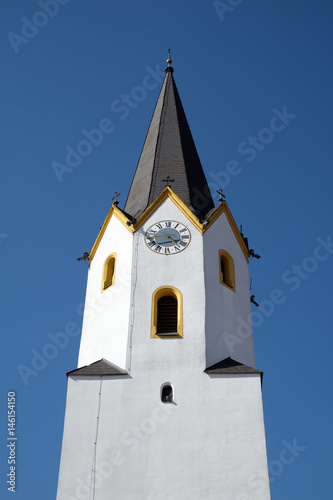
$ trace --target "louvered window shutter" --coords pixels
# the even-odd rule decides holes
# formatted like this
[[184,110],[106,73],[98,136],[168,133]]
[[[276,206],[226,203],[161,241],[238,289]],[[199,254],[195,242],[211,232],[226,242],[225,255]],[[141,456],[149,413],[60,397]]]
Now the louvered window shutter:
[[170,334],[177,334],[177,312],[178,306],[176,297],[171,296],[163,296],[158,300],[157,307],[157,335]]

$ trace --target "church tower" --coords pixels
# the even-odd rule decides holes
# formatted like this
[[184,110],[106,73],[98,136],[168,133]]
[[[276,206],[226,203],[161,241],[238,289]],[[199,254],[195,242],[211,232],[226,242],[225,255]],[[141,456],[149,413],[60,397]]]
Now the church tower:
[[119,209],[117,201],[112,205],[89,256],[89,270],[78,368],[68,373],[68,388],[57,500],[263,500],[270,500],[261,389],[262,374],[255,366],[251,318],[248,261],[250,255],[247,243],[238,229],[222,194],[220,202],[215,208],[175,83],[170,57],[165,76],[124,209]]

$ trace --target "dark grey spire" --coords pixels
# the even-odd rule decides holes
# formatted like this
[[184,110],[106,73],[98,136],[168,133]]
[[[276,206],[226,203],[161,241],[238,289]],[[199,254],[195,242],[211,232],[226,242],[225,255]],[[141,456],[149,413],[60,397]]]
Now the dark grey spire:
[[170,56],[167,62],[166,75],[162,87],[148,131],[124,210],[134,218],[138,218],[163,190],[166,186],[165,178],[173,179],[171,189],[175,192],[194,214],[201,218],[212,209],[214,205],[185,114],[174,80]]

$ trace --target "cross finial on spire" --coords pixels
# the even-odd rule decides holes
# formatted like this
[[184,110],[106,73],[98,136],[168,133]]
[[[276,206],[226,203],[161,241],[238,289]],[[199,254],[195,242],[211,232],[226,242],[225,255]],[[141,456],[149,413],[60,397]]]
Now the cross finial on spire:
[[165,70],[166,73],[169,72],[173,73],[174,70],[173,69],[171,66],[172,61],[170,53],[170,47],[168,50],[168,57],[167,61],[166,61],[168,65]]
[[215,191],[220,195],[218,200],[221,204],[223,202],[226,196],[223,193],[222,189],[218,189],[220,190]]
[[166,179],[162,179],[162,182],[166,182],[168,184],[165,184],[169,187],[170,187],[170,183],[175,182],[175,179],[171,179],[169,175],[168,175]]
[[117,201],[118,195],[119,197],[121,193],[115,192],[115,194],[113,198],[112,196],[112,200],[115,200],[114,203],[115,206],[118,206],[119,202]]
[[168,63],[168,66],[170,66],[172,62],[170,52],[170,48],[168,48],[168,58],[166,62]]

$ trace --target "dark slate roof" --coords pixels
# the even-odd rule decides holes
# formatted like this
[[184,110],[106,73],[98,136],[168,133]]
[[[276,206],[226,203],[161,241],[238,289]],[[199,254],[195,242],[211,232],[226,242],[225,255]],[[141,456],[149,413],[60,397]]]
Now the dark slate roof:
[[260,374],[262,379],[263,372],[238,362],[234,360],[230,357],[229,357],[205,369],[204,372],[208,374]]
[[215,206],[209,190],[207,183],[178,92],[173,76],[173,68],[169,65],[165,70],[166,74],[145,141],[129,193],[124,209],[128,213],[134,218],[138,218],[163,190],[167,184],[163,180],[168,176],[175,181],[170,184],[170,188],[175,192],[194,214],[201,218]]
[[127,372],[103,358],[102,359],[91,364],[71,371],[67,373],[67,376],[71,375],[80,376],[114,376],[127,375]]

